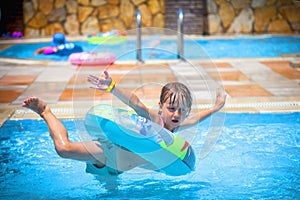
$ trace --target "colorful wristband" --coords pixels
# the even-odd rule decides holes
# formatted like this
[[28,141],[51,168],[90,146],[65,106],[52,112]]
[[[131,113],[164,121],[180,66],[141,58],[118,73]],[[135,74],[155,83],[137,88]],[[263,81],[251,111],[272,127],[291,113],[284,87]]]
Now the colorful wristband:
[[113,80],[108,87],[106,91],[107,92],[111,92],[112,90],[115,86],[115,82]]

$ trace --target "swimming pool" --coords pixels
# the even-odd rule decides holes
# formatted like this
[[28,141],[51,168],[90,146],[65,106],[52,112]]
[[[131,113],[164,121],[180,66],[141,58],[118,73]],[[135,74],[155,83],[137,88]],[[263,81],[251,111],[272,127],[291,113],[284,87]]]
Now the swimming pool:
[[[261,36],[256,36],[238,37],[223,39],[211,39],[203,37],[202,39],[195,39],[185,36],[184,47],[184,57],[187,59],[210,58],[258,58],[279,57],[288,54],[300,54],[300,36],[281,36],[263,35]],[[164,39],[159,36],[155,36],[151,37],[143,38],[142,45],[142,60],[162,60],[177,59],[177,41],[175,40]],[[73,42],[82,47],[84,51],[111,52],[115,54],[118,60],[137,60],[136,50],[137,48],[135,39],[128,39],[126,42],[113,45],[99,45],[91,44],[85,41]],[[0,57],[45,60],[51,60],[64,61],[68,60],[68,56],[42,55],[34,56],[34,51],[39,48],[51,45],[50,43],[29,43],[27,44],[16,44],[0,52]],[[159,40],[159,44],[153,45],[154,40]]]
[[[99,199],[103,198],[118,199],[124,198],[129,199],[145,198],[150,199],[300,199],[300,193],[300,113],[267,114],[226,114],[225,126],[212,152],[205,158],[197,161],[196,171],[191,174],[179,177],[170,177],[159,173],[137,169],[126,172],[117,177],[99,177],[85,173],[85,163],[60,158],[56,154],[45,123],[40,120],[29,120],[7,121],[0,130],[1,168],[0,181],[1,199]],[[208,118],[200,125],[200,133],[193,145],[196,153],[199,152],[206,137],[206,132],[210,122]],[[64,120],[63,122],[67,127],[72,140],[79,140],[75,120]]]

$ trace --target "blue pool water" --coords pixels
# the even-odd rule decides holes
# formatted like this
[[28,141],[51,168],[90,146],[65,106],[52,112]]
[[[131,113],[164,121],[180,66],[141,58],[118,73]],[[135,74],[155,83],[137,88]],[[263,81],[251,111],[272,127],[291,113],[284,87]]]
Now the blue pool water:
[[[184,53],[183,57],[187,59],[206,58],[255,58],[278,57],[284,54],[300,54],[300,36],[278,36],[265,35],[261,36],[236,37],[232,39],[209,39],[193,40],[185,36],[184,49]],[[155,38],[142,40],[142,59],[146,60],[177,59],[177,41],[173,40],[160,40],[160,43],[156,46],[152,46]],[[128,40],[124,43],[112,45],[97,45],[86,42],[75,42],[75,44],[82,46],[83,50],[87,52],[91,51],[102,52],[111,52],[115,54],[118,60],[137,60],[136,45],[136,40]],[[48,60],[60,60],[64,61],[68,60],[68,56],[42,55],[34,56],[34,51],[39,48],[51,45],[50,43],[34,43],[32,44],[16,44],[0,52],[0,57],[7,57],[27,59]]]
[[[225,126],[212,152],[205,158],[197,161],[196,171],[188,175],[177,177],[170,177],[160,173],[135,169],[124,173],[116,177],[100,177],[85,173],[85,163],[61,158],[56,155],[45,123],[40,120],[7,121],[0,130],[0,149],[1,153],[0,170],[0,199],[117,199],[138,199],[142,198],[153,199],[300,199],[300,113],[286,113],[284,114],[226,114]],[[206,131],[210,123],[209,118],[201,124],[197,139],[193,144],[196,154],[200,152],[201,146],[206,137]],[[75,120],[66,120],[62,122],[67,126],[71,140],[79,140]]]

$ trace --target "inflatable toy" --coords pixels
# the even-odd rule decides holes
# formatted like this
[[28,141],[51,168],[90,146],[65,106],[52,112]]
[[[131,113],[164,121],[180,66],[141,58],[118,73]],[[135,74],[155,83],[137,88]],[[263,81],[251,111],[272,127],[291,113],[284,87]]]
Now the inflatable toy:
[[82,66],[86,65],[90,66],[95,65],[108,65],[114,63],[116,59],[116,57],[113,53],[109,53],[103,52],[104,53],[98,52],[83,52],[81,53],[74,53],[69,56],[69,60],[73,65],[77,65]]
[[195,155],[193,150],[189,143],[179,136],[156,124],[145,118],[139,116],[134,113],[118,108],[111,107],[110,105],[99,105],[92,107],[85,117],[85,126],[90,135],[95,139],[103,133],[111,142],[128,150],[138,155],[146,160],[155,167],[153,170],[162,172],[168,175],[175,176],[185,175],[193,171],[195,166]]
[[103,32],[104,33],[101,32],[96,35],[89,35],[87,40],[89,43],[96,44],[109,44],[107,45],[119,44],[124,42],[127,40],[126,35],[126,33],[121,31],[115,30],[111,30],[113,31]]
[[77,45],[73,43],[64,43],[66,44],[61,44],[57,46],[48,47],[43,50],[43,52],[45,55],[54,54],[62,56],[67,56],[73,53],[79,52],[83,52],[83,51],[82,47]]

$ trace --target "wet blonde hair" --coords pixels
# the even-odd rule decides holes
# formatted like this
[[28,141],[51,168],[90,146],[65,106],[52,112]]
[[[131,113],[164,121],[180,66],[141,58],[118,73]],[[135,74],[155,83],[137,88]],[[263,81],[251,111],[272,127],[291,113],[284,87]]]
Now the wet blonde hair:
[[189,114],[192,104],[192,99],[190,91],[185,85],[179,82],[171,82],[167,84],[162,88],[160,98],[160,103],[162,104],[169,100],[171,104],[178,103],[180,108],[186,108]]

